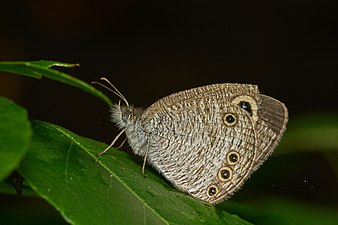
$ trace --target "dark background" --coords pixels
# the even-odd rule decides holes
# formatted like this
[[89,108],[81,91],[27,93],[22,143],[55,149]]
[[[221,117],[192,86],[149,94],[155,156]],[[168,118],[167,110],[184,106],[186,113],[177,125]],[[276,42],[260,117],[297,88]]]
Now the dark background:
[[[88,82],[97,81],[102,76],[107,77],[134,105],[147,107],[155,101],[169,94],[189,88],[215,83],[233,82],[258,84],[261,92],[281,100],[288,106],[291,120],[305,114],[321,112],[336,113],[338,109],[337,99],[338,95],[338,0],[248,1],[229,0],[219,1],[146,1],[124,0],[118,1],[86,0],[31,1],[27,0],[1,2],[0,25],[0,61],[36,60],[45,59],[80,64],[81,68],[61,70]],[[30,118],[56,123],[81,135],[109,143],[118,132],[110,121],[108,109],[104,102],[79,90],[47,79],[37,80],[16,75],[0,74],[0,93],[28,109]],[[309,154],[310,160],[300,154],[292,165],[297,165],[303,159],[304,171],[295,168],[295,175],[285,187],[296,181],[302,185],[313,176],[316,186],[308,184],[298,192],[290,187],[289,192],[298,194],[312,200],[323,194],[328,201],[338,202],[336,194],[337,183],[329,183],[335,179],[323,156]],[[118,98],[107,92],[113,102],[117,102]],[[280,169],[291,161],[280,161]],[[321,168],[312,173],[313,164]],[[313,193],[307,195],[306,191]]]
[[[322,111],[337,111],[338,37],[338,1],[319,0],[295,1],[137,1],[128,0],[118,1],[77,0],[38,1],[19,0],[2,2],[0,18],[0,60],[55,60],[72,63],[80,63],[81,68],[62,70],[87,82],[97,80],[102,76],[109,78],[134,105],[146,107],[163,96],[188,88],[214,83],[233,82],[258,84],[261,92],[285,102],[289,109],[291,119],[299,114]],[[80,91],[53,81],[45,80],[41,81],[11,75],[7,76],[0,74],[0,94],[9,97],[28,109],[31,118],[44,120],[59,124],[82,135],[109,142],[113,134],[113,126],[109,121],[108,109],[102,101]],[[110,95],[113,102],[118,101],[117,97]]]

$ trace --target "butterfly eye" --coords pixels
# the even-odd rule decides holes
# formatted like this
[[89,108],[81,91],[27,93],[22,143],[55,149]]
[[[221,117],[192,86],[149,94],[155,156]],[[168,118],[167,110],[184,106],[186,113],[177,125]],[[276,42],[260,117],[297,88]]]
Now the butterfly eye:
[[208,187],[207,192],[208,196],[211,197],[217,194],[218,193],[218,189],[217,186],[213,185],[212,185]]
[[239,161],[240,157],[240,156],[237,152],[233,151],[230,151],[227,155],[227,161],[230,165],[234,165],[235,164]]
[[250,103],[246,101],[240,101],[238,104],[240,108],[241,108],[246,111],[251,115],[252,115],[252,108]]
[[230,113],[226,114],[224,117],[224,121],[225,125],[230,126],[236,125],[235,124],[237,121],[236,117],[234,117],[236,116]]
[[129,121],[133,114],[133,112],[132,108],[124,106],[120,106],[121,115],[122,117],[122,121],[126,123]]
[[224,182],[230,180],[232,176],[232,170],[228,167],[223,167],[219,170],[218,175],[219,180],[223,181]]

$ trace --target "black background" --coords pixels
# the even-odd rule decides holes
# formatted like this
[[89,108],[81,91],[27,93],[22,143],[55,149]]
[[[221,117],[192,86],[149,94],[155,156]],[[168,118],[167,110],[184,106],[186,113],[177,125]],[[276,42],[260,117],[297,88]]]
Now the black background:
[[[261,92],[281,100],[288,106],[291,119],[300,114],[322,111],[337,111],[338,37],[338,1],[197,1],[95,1],[85,0],[33,1],[24,0],[2,2],[0,18],[0,60],[35,60],[46,59],[80,64],[81,68],[62,70],[87,82],[97,80],[102,76],[109,78],[134,105],[146,107],[163,96],[189,88],[213,83],[232,82],[258,84]],[[28,78],[2,74],[0,78],[0,94],[9,97],[28,109],[31,118],[44,120],[59,124],[82,135],[108,142],[116,131],[110,123],[108,109],[100,100],[73,88],[48,80],[39,81]],[[110,94],[113,102],[117,102],[118,98]]]

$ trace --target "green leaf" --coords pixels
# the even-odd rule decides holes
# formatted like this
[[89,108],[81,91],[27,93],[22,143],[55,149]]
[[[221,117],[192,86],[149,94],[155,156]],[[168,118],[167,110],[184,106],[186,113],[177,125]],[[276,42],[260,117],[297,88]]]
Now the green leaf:
[[34,132],[30,149],[22,163],[19,171],[34,190],[56,208],[64,217],[67,221],[73,224],[89,225],[102,224],[230,224],[251,224],[237,216],[196,200],[183,193],[179,192],[155,172],[147,168],[147,178],[143,177],[141,173],[141,165],[133,160],[128,154],[120,150],[112,149],[98,159],[95,154],[105,148],[105,144],[86,138],[81,137],[63,128],[52,124],[35,121],[32,126]]
[[338,220],[337,208],[335,207],[324,206],[317,203],[303,202],[298,200],[286,198],[271,197],[269,198],[252,198],[246,205],[232,202],[224,202],[219,207],[232,213],[235,213],[246,219],[251,221],[255,224],[264,225],[315,225],[319,224],[324,225],[336,225]]
[[239,215],[242,218],[252,222],[253,224],[266,225],[289,225],[293,224],[287,219],[289,218],[285,217],[279,213],[273,208],[262,208],[257,207],[257,204],[261,206],[261,202],[255,203],[254,202],[255,206],[251,206],[250,204],[246,204],[228,201],[229,202],[224,202],[219,205],[219,207],[226,211]]
[[12,171],[16,169],[26,152],[28,148],[29,143],[31,134],[31,129],[26,110],[23,108],[15,104],[11,101],[5,98],[0,96],[0,181],[7,177]]
[[310,115],[299,116],[290,120],[288,127],[276,153],[293,153],[296,151],[338,151],[338,114],[308,114]]
[[336,225],[338,220],[337,208],[321,206],[320,204],[310,204],[307,202],[301,202],[284,198],[275,198],[273,199],[262,199],[261,204],[266,208],[272,208],[281,215],[289,220],[291,224],[296,225],[315,225],[319,224],[324,225]]
[[0,62],[0,71],[12,73],[19,74],[35,78],[40,79],[44,77],[61,82],[80,89],[101,99],[107,103],[110,108],[112,104],[108,97],[94,87],[83,81],[64,73],[51,68],[55,66],[58,67],[72,67],[79,66],[79,64],[72,64],[52,61],[48,61],[40,60],[42,61],[20,62]]

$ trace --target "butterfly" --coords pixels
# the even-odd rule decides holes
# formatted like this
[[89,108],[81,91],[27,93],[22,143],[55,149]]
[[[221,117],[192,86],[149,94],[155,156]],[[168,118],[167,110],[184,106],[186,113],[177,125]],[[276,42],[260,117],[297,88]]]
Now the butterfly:
[[124,102],[114,105],[111,109],[111,117],[116,126],[121,130],[109,147],[98,154],[102,154],[115,144],[116,140],[124,133],[134,154],[144,157],[142,171],[143,175],[146,162],[154,168],[174,186],[179,190],[210,204],[217,204],[232,196],[272,153],[280,141],[286,128],[288,120],[288,112],[286,106],[281,102],[271,97],[259,93],[257,85],[230,83],[213,84],[181,91],[162,98],[146,108],[135,107],[129,104],[125,97],[105,78],[100,78],[111,86],[111,88],[101,84],[117,95]]

